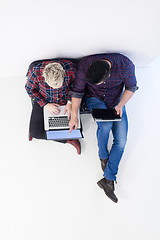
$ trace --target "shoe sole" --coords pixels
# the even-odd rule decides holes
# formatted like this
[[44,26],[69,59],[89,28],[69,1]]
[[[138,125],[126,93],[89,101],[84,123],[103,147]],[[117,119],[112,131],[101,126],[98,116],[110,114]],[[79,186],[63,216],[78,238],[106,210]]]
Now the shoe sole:
[[109,199],[116,203],[118,202],[118,198],[117,201],[113,200],[110,196],[109,193],[108,195],[104,189],[103,184],[102,184],[99,182],[97,182],[97,184],[100,188],[104,190],[105,193]]

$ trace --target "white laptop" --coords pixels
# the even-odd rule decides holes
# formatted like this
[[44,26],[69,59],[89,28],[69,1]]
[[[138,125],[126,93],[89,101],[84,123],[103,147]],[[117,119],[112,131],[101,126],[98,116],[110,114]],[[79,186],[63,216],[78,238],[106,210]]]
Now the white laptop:
[[57,114],[50,113],[46,108],[43,108],[44,118],[44,128],[46,132],[46,135],[47,139],[57,140],[70,139],[76,139],[81,138],[83,137],[81,131],[80,116],[78,117],[79,121],[77,129],[71,131],[73,132],[69,133],[69,120],[67,114],[68,113],[64,113],[65,109],[65,105],[63,106],[59,106],[60,112]]

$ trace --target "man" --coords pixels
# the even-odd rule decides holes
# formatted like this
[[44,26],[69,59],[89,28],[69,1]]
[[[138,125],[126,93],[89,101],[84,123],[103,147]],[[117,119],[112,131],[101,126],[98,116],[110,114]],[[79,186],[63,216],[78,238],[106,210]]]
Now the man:
[[[31,98],[34,102],[32,114],[31,116],[30,127],[31,136],[38,138],[45,138],[44,126],[43,119],[43,107],[48,109],[51,113],[58,114],[60,110],[59,109],[59,105],[66,105],[65,109],[69,118],[71,111],[71,103],[69,94],[70,88],[75,76],[75,64],[69,60],[61,59],[62,60],[43,61],[30,68],[27,74],[27,82],[25,86],[27,92]],[[79,140],[60,141],[73,145],[77,149],[77,153],[80,154],[81,152],[81,148]]]
[[[114,192],[114,181],[116,181],[116,176],[118,171],[118,167],[123,154],[127,138],[128,123],[125,109],[125,105],[133,95],[137,89],[134,64],[126,57],[120,54],[114,53],[112,54],[99,54],[86,57],[81,60],[78,66],[73,88],[71,92],[72,98],[72,111],[70,123],[70,131],[77,128],[77,114],[82,98],[85,94],[86,103],[90,111],[94,108],[107,109],[115,108],[116,112],[122,117],[122,120],[117,122],[112,121],[106,122],[98,122],[97,136],[99,152],[99,156],[101,163],[102,170],[104,171],[104,177],[97,183],[99,187],[103,189],[107,196],[114,202],[119,202]],[[110,130],[112,131],[113,137],[113,142],[110,153],[107,148]]]

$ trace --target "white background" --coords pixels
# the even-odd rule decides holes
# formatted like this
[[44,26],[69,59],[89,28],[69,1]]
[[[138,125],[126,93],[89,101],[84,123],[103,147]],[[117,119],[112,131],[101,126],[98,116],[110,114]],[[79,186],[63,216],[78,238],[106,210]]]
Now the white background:
[[[0,6],[1,42],[0,46],[1,60],[0,64],[1,140],[0,175],[0,240],[7,240],[54,240],[87,240],[110,239],[133,240],[137,239],[156,240],[160,239],[159,223],[160,219],[160,212],[159,173],[160,169],[159,136],[160,132],[159,123],[160,112],[159,105],[160,95],[159,97],[160,41],[160,34],[159,1],[137,1],[102,1],[82,1],[64,0],[54,1],[24,1],[12,1],[2,0]],[[116,188],[116,193],[119,199],[117,205],[108,199],[96,183],[103,176],[97,154],[96,125],[88,114],[82,117],[85,138],[81,141],[82,153],[79,157],[71,145],[39,140],[28,141],[27,137],[31,106],[29,98],[24,90],[25,76],[28,66],[32,61],[43,58],[66,57],[78,57],[99,52],[122,52],[133,60],[136,65],[136,72],[139,89],[127,105],[129,125],[128,143],[120,165]]]

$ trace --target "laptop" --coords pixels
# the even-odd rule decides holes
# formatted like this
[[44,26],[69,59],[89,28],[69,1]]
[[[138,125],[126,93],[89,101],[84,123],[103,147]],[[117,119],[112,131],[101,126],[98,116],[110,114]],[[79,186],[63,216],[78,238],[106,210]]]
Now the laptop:
[[[73,132],[69,133],[69,122],[70,120],[68,118],[67,113],[63,113],[65,112],[65,105],[61,106],[59,106],[60,111],[59,114],[55,114],[51,113],[45,108],[43,108],[44,122],[44,128],[46,132],[46,136],[48,140],[57,140],[74,139],[78,139],[83,137],[81,131],[81,127],[80,120],[79,121],[77,129],[71,131]],[[79,120],[80,118],[80,117],[78,118]]]
[[91,111],[93,117],[96,122],[103,121],[121,121],[121,119],[120,115],[118,115],[115,109],[92,109],[92,113]]

